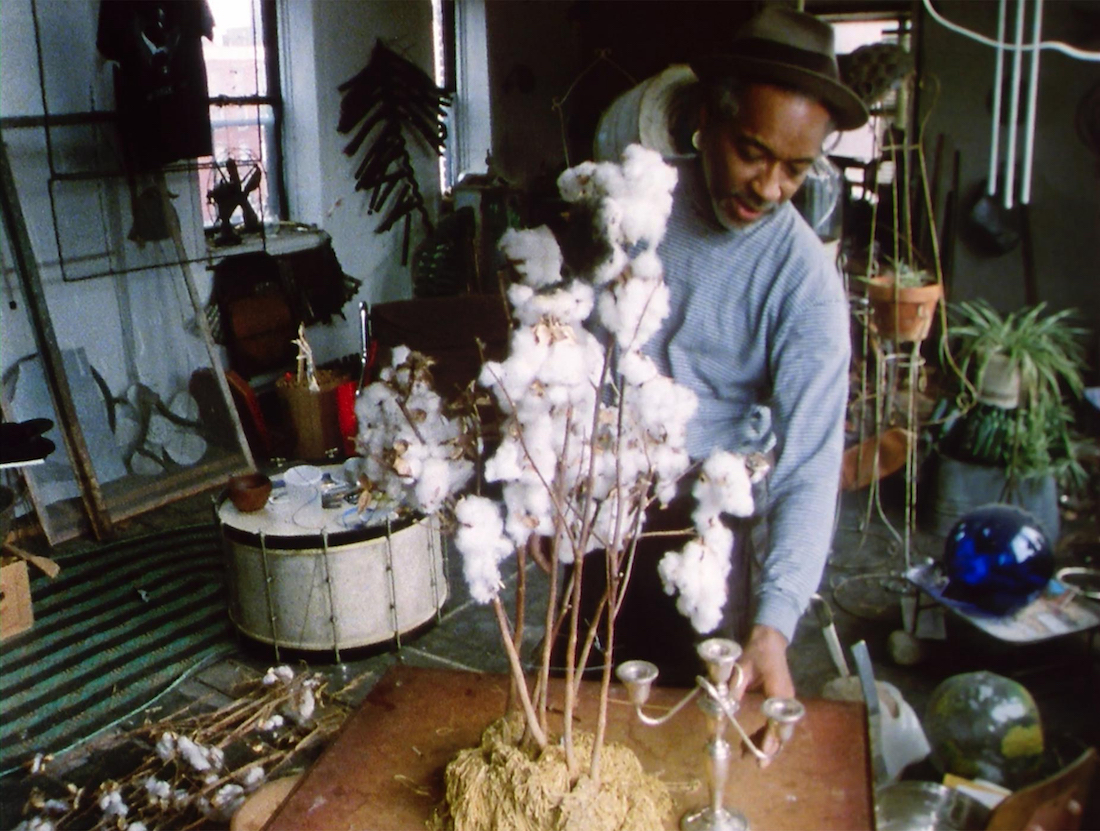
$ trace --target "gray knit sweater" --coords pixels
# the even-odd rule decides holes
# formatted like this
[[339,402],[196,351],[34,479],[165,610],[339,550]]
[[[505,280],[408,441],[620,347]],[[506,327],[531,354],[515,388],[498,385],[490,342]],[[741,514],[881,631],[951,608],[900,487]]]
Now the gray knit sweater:
[[755,622],[775,627],[791,640],[799,618],[820,581],[831,540],[843,442],[850,350],[848,303],[840,280],[819,239],[789,203],[745,229],[726,230],[714,217],[697,161],[678,162],[679,183],[666,235],[658,249],[671,295],[671,313],[660,331],[645,347],[664,373],[695,391],[700,406],[689,427],[688,449],[693,459],[702,459],[715,447],[742,452],[761,448],[760,416],[770,411],[776,462],[770,477],[768,515],[770,543],[754,593],[756,602]]

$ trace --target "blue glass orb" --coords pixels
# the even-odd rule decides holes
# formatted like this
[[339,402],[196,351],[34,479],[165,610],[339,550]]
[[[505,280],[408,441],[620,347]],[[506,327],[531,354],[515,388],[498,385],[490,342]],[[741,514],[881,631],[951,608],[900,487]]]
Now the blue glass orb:
[[1054,573],[1054,558],[1050,544],[1034,516],[1018,507],[1005,504],[993,504],[977,508],[964,515],[954,526],[946,539],[942,567],[949,581],[944,596],[971,603],[983,610],[998,615],[1009,614],[1031,601],[1044,589]]

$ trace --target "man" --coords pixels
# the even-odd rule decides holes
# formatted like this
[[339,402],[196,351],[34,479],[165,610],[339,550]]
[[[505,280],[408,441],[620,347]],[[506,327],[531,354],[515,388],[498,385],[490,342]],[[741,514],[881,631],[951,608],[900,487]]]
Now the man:
[[[842,450],[850,349],[847,301],[842,284],[820,241],[790,203],[831,133],[865,124],[868,112],[855,94],[839,82],[831,27],[809,15],[769,6],[738,31],[728,53],[691,64],[700,82],[697,129],[691,139],[698,156],[677,163],[679,177],[672,216],[659,250],[671,296],[671,314],[646,349],[664,372],[696,392],[700,406],[689,428],[688,450],[693,459],[703,459],[715,448],[774,456],[766,494],[757,493],[757,520],[735,523],[735,549],[726,622],[718,633],[743,643],[741,690],[761,688],[765,696],[793,696],[795,691],[785,652],[820,579],[830,545]],[[633,582],[618,620],[616,661],[649,655],[661,665],[682,656],[692,659],[690,633],[668,616],[657,622],[658,589],[642,586],[635,597]],[[690,527],[690,499],[647,521],[646,531]],[[650,555],[678,544],[659,538],[644,541]],[[636,569],[632,580],[638,580],[654,569]],[[777,738],[768,737],[768,751],[777,749]]]

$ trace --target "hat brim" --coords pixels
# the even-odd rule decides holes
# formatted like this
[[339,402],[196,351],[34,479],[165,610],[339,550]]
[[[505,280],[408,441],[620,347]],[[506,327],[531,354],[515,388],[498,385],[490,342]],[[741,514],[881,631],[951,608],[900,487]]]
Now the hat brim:
[[849,88],[825,75],[786,63],[762,59],[736,56],[715,56],[691,61],[691,68],[702,82],[725,76],[731,76],[789,87],[805,93],[819,101],[829,110],[838,130],[851,130],[863,126],[869,119],[868,110],[860,98]]

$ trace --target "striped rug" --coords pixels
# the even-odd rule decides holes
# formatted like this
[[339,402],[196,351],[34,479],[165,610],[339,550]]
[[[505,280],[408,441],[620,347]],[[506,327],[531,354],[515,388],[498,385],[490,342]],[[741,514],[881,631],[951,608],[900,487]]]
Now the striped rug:
[[0,771],[7,771],[39,753],[61,751],[146,704],[199,662],[234,651],[236,642],[226,608],[224,563],[216,529],[212,524],[183,528],[79,551],[57,559],[62,570],[53,580],[36,573],[31,586],[35,624],[30,630],[0,643]]

